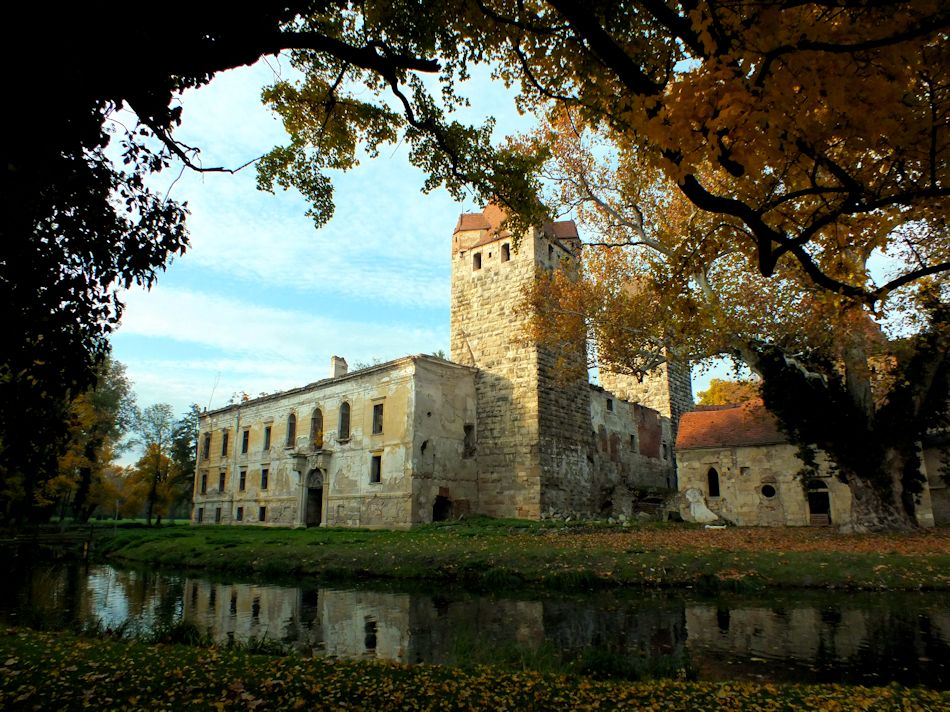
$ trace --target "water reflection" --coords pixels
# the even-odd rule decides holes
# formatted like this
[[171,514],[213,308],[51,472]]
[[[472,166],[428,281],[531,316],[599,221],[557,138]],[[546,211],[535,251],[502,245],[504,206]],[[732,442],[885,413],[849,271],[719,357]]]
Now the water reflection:
[[919,684],[941,688],[950,687],[950,597],[945,594],[784,594],[763,599],[727,598],[712,601],[655,595],[593,594],[586,596],[480,596],[460,591],[444,591],[434,594],[245,583],[226,583],[172,574],[97,566],[38,568],[17,574],[15,583],[0,590],[0,621],[26,625],[68,625],[98,620],[106,628],[128,623],[141,630],[185,619],[195,623],[219,642],[268,639],[307,654],[453,664],[500,661],[547,669],[557,667],[625,675],[697,675],[701,679],[747,679]]

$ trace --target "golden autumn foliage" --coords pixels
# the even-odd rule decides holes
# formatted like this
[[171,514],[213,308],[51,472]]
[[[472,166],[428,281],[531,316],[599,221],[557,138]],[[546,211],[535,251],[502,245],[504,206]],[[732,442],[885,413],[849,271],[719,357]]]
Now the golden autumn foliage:
[[702,405],[725,405],[744,402],[760,397],[758,382],[750,380],[733,381],[714,378],[709,383],[707,390],[699,392],[697,396],[697,404]]

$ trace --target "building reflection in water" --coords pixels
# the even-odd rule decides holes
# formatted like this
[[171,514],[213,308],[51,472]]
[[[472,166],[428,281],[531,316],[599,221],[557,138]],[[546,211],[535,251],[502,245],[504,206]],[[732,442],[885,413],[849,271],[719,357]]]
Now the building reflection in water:
[[950,595],[940,594],[781,593],[759,598],[685,599],[661,595],[609,593],[547,597],[477,595],[453,590],[431,594],[217,582],[145,570],[123,570],[105,566],[63,566],[12,569],[9,586],[0,588],[0,623],[52,627],[98,624],[104,629],[126,625],[130,631],[145,631],[187,618],[220,642],[269,639],[306,654],[450,664],[523,662],[525,667],[554,656],[560,664],[594,658],[634,662],[637,674],[670,675],[696,674],[700,679],[746,679],[918,684],[941,688],[950,688]]

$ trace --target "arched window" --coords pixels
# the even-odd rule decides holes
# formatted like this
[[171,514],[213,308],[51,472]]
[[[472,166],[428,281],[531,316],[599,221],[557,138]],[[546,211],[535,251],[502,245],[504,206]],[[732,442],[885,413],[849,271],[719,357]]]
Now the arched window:
[[323,447],[323,418],[322,411],[318,408],[314,410],[311,421],[311,442],[313,447],[318,449]]
[[294,447],[296,436],[296,415],[292,413],[288,416],[287,425],[286,447]]
[[350,406],[348,402],[343,402],[340,407],[338,439],[342,440],[350,438]]
[[710,468],[707,473],[708,495],[710,497],[720,497],[720,487],[719,474],[715,468]]

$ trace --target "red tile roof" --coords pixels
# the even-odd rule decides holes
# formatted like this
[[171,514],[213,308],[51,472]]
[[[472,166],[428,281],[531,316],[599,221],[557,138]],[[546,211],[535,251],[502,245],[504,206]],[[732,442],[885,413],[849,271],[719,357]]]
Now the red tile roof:
[[693,449],[786,443],[788,439],[781,431],[775,417],[762,405],[761,401],[752,401],[743,404],[699,409],[683,414],[680,418],[676,443],[676,448],[681,451]]
[[[481,213],[465,213],[461,214],[454,231],[456,233],[462,231],[486,230],[490,233],[483,236],[477,244],[482,244],[504,236],[494,234],[508,215],[503,208],[491,202]],[[564,239],[579,239],[577,228],[573,220],[544,223],[542,229],[545,235],[559,240]]]

